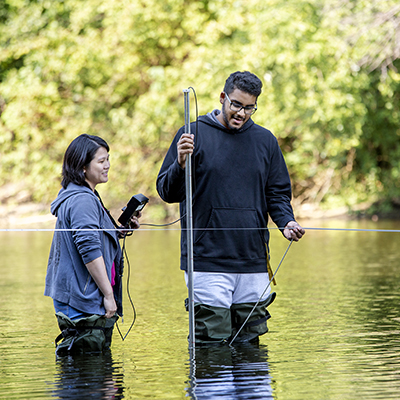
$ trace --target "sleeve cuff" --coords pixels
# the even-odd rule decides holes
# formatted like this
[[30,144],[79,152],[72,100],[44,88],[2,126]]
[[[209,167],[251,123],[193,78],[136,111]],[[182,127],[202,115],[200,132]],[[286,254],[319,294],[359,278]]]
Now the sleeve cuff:
[[96,249],[91,251],[86,253],[87,254],[82,255],[82,259],[85,265],[94,260],[102,256],[102,253],[100,249]]

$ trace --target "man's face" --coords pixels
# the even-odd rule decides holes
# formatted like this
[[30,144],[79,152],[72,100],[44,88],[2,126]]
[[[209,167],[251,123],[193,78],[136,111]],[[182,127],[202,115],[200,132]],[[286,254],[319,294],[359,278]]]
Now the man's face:
[[231,104],[235,106],[252,107],[256,107],[256,103],[257,99],[256,96],[250,94],[242,91],[236,88],[229,96],[229,100],[226,95],[223,91],[220,96],[220,101],[222,105],[222,111],[217,117],[220,122],[227,128],[234,130],[238,130],[250,119],[251,115],[245,113],[243,107],[239,112],[231,110]]

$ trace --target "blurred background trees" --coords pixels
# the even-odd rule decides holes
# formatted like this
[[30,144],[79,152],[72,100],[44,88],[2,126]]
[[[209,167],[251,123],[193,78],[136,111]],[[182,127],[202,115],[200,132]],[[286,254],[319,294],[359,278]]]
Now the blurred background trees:
[[[190,86],[196,90],[200,115],[219,107],[219,96],[228,75],[237,70],[251,70],[263,80],[264,87],[254,121],[270,129],[277,137],[287,161],[293,184],[295,205],[301,212],[342,207],[356,211],[360,204],[379,204],[383,210],[400,204],[400,4],[394,0],[223,0],[107,0],[0,0],[0,186],[15,184],[29,194],[23,199],[49,204],[59,189],[63,153],[72,139],[84,132],[101,136],[110,144],[112,167],[109,183],[98,188],[108,205],[120,208],[134,193],[141,192],[151,197],[151,216],[156,219],[170,218],[177,208],[162,204],[156,193],[155,180],[166,150],[179,127],[184,123],[182,90]],[[191,100],[191,116],[195,120],[195,104]]]

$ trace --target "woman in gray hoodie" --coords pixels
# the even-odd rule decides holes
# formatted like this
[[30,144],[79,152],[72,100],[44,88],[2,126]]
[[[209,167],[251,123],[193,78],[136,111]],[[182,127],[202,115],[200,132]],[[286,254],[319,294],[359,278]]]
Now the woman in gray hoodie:
[[[110,165],[108,144],[101,137],[83,134],[72,141],[65,153],[62,171],[62,188],[51,205],[51,213],[57,217],[56,227],[51,247],[46,277],[45,294],[53,299],[54,305],[60,328],[75,328],[79,321],[82,328],[75,329],[75,337],[83,333],[88,335],[87,320],[96,315],[95,324],[113,328],[117,315],[122,316],[122,254],[119,242],[119,233],[115,228],[113,219],[103,205],[95,188],[98,184],[107,182]],[[131,218],[131,227],[135,229],[139,227],[139,216]],[[73,344],[79,340],[70,337]]]

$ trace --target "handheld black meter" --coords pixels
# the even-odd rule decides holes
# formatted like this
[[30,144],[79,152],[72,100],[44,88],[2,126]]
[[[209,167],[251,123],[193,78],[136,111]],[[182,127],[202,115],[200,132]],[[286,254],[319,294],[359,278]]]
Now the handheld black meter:
[[121,226],[126,226],[128,223],[131,217],[135,215],[136,216],[145,206],[148,203],[149,199],[145,196],[142,194],[138,194],[133,196],[132,196],[128,203],[127,202],[127,206],[122,209],[122,213],[118,219],[118,221],[123,225]]

